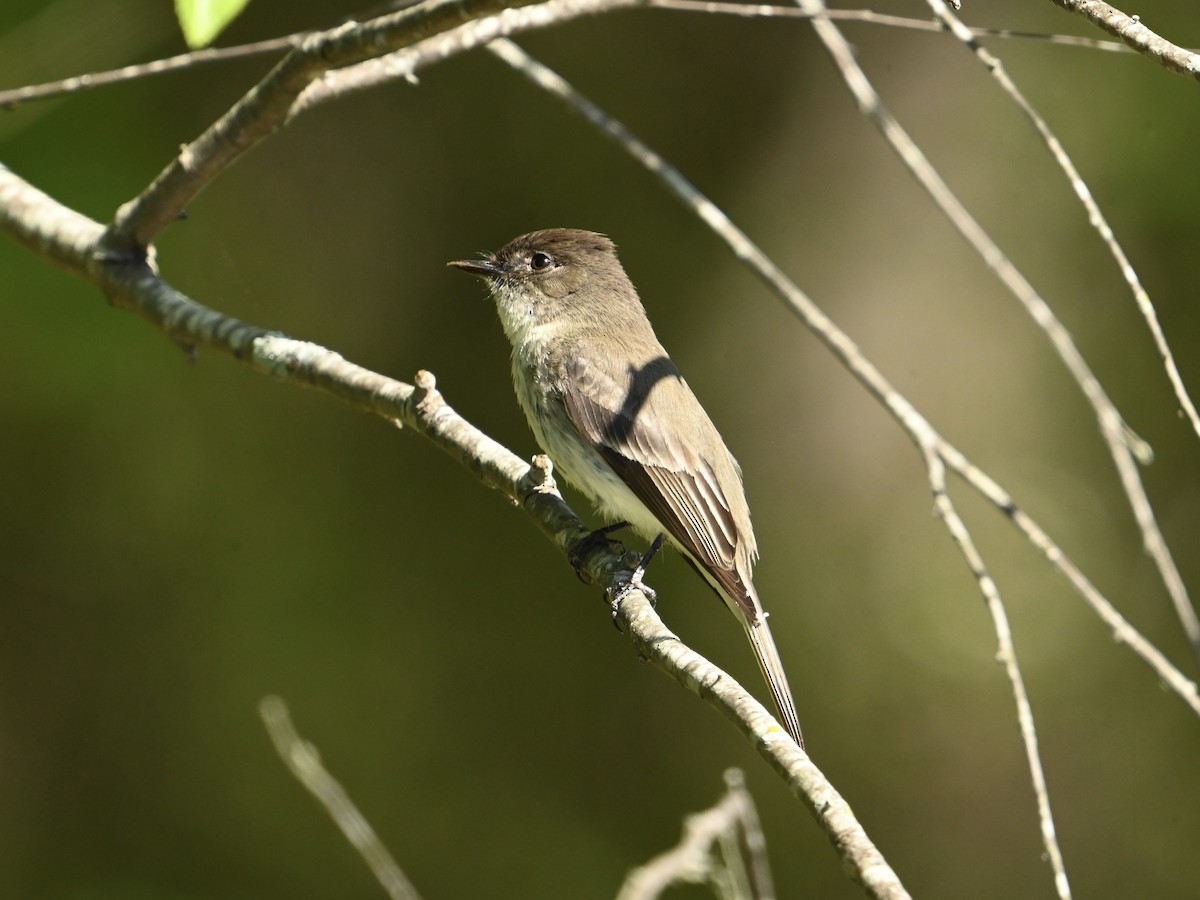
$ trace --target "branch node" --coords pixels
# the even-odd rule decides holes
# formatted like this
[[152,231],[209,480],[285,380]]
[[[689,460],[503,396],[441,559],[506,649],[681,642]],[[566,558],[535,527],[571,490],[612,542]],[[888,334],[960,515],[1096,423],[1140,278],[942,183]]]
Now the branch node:
[[558,490],[556,482],[553,476],[553,463],[549,456],[540,453],[532,458],[530,468],[522,480],[521,488],[524,502],[528,502],[532,494],[543,493],[557,494]]
[[91,254],[92,260],[100,265],[111,266],[131,266],[146,265],[155,276],[159,274],[157,262],[157,249],[152,245],[143,245],[124,239],[116,239],[113,231],[110,226],[96,244]]
[[436,378],[433,373],[422,369],[417,372],[414,378],[414,383],[417,389],[417,393],[414,397],[415,401],[415,408],[419,414],[426,418],[431,418],[445,405],[445,401],[436,387]]

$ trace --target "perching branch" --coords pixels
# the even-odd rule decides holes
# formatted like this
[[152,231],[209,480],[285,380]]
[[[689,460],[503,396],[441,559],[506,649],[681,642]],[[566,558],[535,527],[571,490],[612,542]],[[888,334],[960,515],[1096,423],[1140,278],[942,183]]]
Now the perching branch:
[[[463,419],[443,400],[430,373],[418,373],[415,386],[369,371],[318,345],[271,333],[200,305],[171,287],[144,261],[115,260],[104,251],[104,227],[54,200],[0,165],[0,229],[37,254],[100,288],[115,307],[139,314],[178,345],[220,352],[282,381],[316,388],[362,410],[399,422],[427,438],[474,473],[478,479],[521,505],[545,535],[569,555],[577,554],[589,531],[562,499],[552,481],[548,461],[541,457],[531,466]],[[841,855],[850,874],[875,898],[906,898],[908,894],[835,788],[765,709],[729,675],[690,649],[668,630],[641,591],[631,591],[619,608],[619,622],[641,655],[729,718],[811,811]],[[629,577],[629,559],[594,541],[580,560],[581,568],[597,583],[611,587]]]
[[872,897],[900,900],[909,897],[900,880],[855,817],[849,805],[775,721],[771,713],[732,678],[685,645],[665,627],[644,595],[637,591],[621,605],[620,612],[639,654],[718,709],[741,731],[819,821],[845,863],[850,876]]

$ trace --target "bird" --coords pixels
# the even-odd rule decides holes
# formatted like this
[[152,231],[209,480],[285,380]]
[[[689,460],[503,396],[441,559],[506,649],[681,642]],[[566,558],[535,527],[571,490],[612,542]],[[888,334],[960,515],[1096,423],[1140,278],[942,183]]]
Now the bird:
[[630,525],[636,533],[653,542],[643,565],[664,540],[678,550],[716,593],[742,625],[787,732],[801,748],[805,747],[793,695],[752,576],[758,553],[740,468],[712,421],[655,334],[636,289],[619,261],[613,241],[601,233],[571,228],[551,228],[524,234],[479,259],[450,261],[448,265],[484,279],[491,293],[504,331],[512,347],[512,373],[516,395],[537,441],[561,474],[592,502],[601,516]]

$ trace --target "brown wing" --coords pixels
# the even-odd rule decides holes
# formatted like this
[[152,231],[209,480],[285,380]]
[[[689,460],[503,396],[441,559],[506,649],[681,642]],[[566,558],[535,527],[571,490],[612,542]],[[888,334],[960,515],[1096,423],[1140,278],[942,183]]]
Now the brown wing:
[[[577,429],[596,447],[617,474],[656,517],[673,539],[690,552],[689,561],[702,573],[741,620],[788,732],[803,748],[803,739],[794,701],[779,654],[750,579],[755,546],[737,464],[675,366],[665,354],[618,376],[575,352],[560,374],[566,411]],[[667,425],[681,420],[689,423],[686,428]]]
[[738,470],[712,423],[668,357],[659,356],[617,378],[583,354],[573,355],[563,379],[565,409],[579,431],[598,448],[609,464],[673,537],[745,608],[748,591],[737,571],[739,560],[748,564],[754,550]]

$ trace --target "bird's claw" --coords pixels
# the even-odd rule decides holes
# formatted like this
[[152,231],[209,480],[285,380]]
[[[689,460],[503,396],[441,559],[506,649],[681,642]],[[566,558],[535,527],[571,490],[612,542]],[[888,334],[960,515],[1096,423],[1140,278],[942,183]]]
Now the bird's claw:
[[620,631],[619,617],[621,606],[627,597],[636,590],[640,592],[648,599],[653,609],[657,602],[657,595],[655,591],[643,582],[645,570],[643,565],[638,565],[627,580],[622,580],[607,590],[610,600],[612,620],[615,628]]
[[600,545],[606,545],[613,549],[613,553],[624,553],[624,544],[610,538],[610,534],[629,526],[628,522],[623,521],[594,530],[580,541],[576,545],[568,555],[568,560],[574,569],[578,578],[586,584],[592,583],[592,578],[586,571],[584,567],[588,556]]

